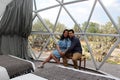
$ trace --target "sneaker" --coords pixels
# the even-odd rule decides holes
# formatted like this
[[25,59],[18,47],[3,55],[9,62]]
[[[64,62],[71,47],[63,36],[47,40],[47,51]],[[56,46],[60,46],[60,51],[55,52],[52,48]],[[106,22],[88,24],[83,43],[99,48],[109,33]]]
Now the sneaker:
[[44,68],[44,65],[40,65],[40,66],[37,67],[39,68]]
[[79,69],[79,67],[78,66],[74,66],[75,69]]

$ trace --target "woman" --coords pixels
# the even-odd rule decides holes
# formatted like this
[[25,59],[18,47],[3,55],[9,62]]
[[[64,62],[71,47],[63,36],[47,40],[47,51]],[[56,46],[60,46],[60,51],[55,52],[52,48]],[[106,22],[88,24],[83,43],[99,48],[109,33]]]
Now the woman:
[[69,47],[70,47],[71,42],[70,41],[68,37],[68,29],[65,29],[63,32],[62,36],[61,37],[56,46],[57,49],[52,52],[49,56],[41,65],[41,66],[38,67],[43,68],[45,63],[49,62],[52,58],[53,59],[59,64],[60,64],[60,60],[61,56],[65,55],[64,54],[64,51]]

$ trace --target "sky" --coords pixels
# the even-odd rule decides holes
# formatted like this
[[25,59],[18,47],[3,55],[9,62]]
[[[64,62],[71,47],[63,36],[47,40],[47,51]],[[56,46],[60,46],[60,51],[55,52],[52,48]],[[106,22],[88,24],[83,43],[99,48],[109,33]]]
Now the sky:
[[[79,25],[80,25],[86,21],[88,20],[93,4],[95,0],[87,0],[89,1],[85,1],[72,4],[66,5],[65,6],[65,7],[72,16],[76,21]],[[101,1],[106,8],[112,18],[115,22],[117,25],[118,23],[118,16],[120,16],[120,0],[101,0]],[[91,17],[91,20],[90,21],[99,23],[100,24],[104,24],[109,21],[110,21],[109,17],[108,17],[103,9],[99,3],[98,1],[95,7],[94,11]],[[43,18],[49,19],[53,24],[54,24],[59,11],[60,7],[55,7],[57,8],[54,8],[47,10],[39,12],[40,16]],[[74,22],[73,21],[68,15],[64,9],[63,7],[60,15],[60,16],[58,20],[60,23],[65,24],[66,27],[67,25],[67,28],[72,28],[74,26]],[[37,6],[37,8],[38,10],[46,8],[46,7],[58,4],[59,3],[55,0],[36,0]],[[64,0],[64,2],[67,2],[74,1],[76,0]]]

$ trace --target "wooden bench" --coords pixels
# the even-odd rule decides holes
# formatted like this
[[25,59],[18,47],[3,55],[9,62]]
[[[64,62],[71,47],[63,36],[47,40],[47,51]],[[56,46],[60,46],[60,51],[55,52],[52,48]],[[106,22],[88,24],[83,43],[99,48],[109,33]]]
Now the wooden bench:
[[[78,58],[79,64],[78,63],[79,70],[80,70],[82,66],[82,60],[83,62],[83,67],[85,70],[86,66],[86,57],[87,56],[83,55],[82,56],[79,60]],[[67,58],[70,59],[72,59],[72,57]]]
[[87,56],[83,55],[82,56],[79,60],[79,69],[81,69],[81,66],[83,60],[83,67],[85,70],[86,66],[86,57]]

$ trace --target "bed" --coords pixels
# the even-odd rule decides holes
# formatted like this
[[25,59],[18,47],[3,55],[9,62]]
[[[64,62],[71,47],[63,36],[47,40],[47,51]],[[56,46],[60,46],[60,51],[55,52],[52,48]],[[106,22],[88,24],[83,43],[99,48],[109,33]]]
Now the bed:
[[0,55],[0,80],[10,80],[8,79],[13,78],[20,75],[29,73],[34,71],[35,70],[35,66],[34,63],[33,63],[30,61],[19,58],[11,55]]
[[10,79],[11,80],[48,80],[48,79],[41,77],[31,73],[30,73],[28,74],[27,74],[20,76]]

